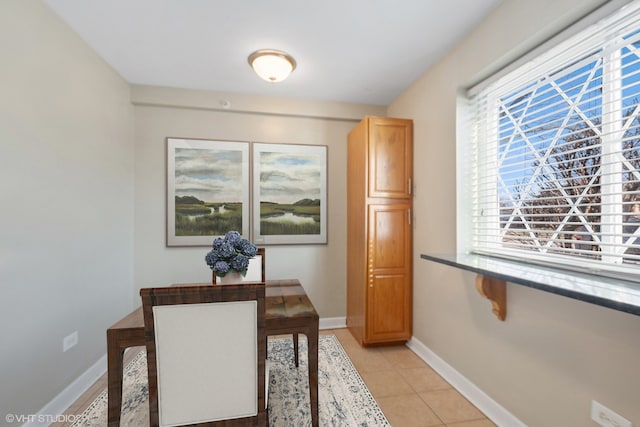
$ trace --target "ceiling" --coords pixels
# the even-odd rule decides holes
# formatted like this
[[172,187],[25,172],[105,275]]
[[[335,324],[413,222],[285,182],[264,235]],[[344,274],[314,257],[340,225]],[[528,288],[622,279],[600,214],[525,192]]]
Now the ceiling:
[[[129,83],[216,91],[381,105],[387,105],[400,94],[478,24],[501,0],[261,0],[43,0]],[[290,53],[297,62],[297,69],[282,83],[267,83],[254,74],[247,62],[248,55],[257,49],[278,49]]]

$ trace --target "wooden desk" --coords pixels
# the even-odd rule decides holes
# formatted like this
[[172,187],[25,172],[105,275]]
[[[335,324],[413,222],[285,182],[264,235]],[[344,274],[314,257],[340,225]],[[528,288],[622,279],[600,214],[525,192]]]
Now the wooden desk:
[[[298,280],[271,280],[266,282],[265,295],[265,305],[266,331],[268,335],[293,334],[296,338],[299,333],[305,334],[308,342],[308,357],[310,397],[312,420],[312,426],[317,427],[319,423],[318,414],[318,351],[319,317]],[[107,329],[108,422],[109,427],[119,426],[120,420],[122,397],[123,357],[125,348],[145,345],[143,313],[140,307]],[[298,341],[294,339],[296,366],[298,357]]]

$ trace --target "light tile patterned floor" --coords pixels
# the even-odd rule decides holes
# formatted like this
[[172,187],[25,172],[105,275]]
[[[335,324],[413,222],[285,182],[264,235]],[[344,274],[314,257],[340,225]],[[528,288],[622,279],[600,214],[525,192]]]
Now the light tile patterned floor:
[[421,359],[405,346],[376,347],[364,348],[359,345],[347,329],[336,329],[320,333],[332,333],[336,335],[369,389],[379,404],[385,415],[393,427],[492,427],[496,426],[489,419],[443,379]]

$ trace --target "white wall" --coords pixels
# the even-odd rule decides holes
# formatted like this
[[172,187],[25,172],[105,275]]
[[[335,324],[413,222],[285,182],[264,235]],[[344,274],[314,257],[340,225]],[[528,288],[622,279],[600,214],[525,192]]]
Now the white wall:
[[[135,286],[133,298],[139,304],[138,288],[188,282],[211,282],[211,271],[203,260],[210,247],[166,247],[166,137],[177,137],[320,145],[328,145],[328,245],[266,245],[266,279],[296,278],[300,280],[321,317],[344,317],[346,309],[346,135],[364,114],[384,114],[384,108],[380,107],[215,93],[211,92],[135,86],[132,92],[132,99],[135,104],[136,145],[135,150]],[[220,107],[222,98],[231,102],[231,108],[227,110]]]
[[[47,8],[35,0],[3,0],[0,4],[0,199],[0,331],[0,424],[5,423],[5,414],[34,414],[101,357],[106,351],[105,328],[131,309],[133,221],[133,118],[128,85]],[[79,344],[66,353],[62,351],[62,338],[74,331],[79,331]]]
[[414,309],[414,336],[530,427],[594,425],[589,416],[591,399],[597,400],[629,419],[636,425],[640,425],[640,370],[637,365],[640,360],[640,317],[627,314],[513,284],[508,285],[506,322],[500,322],[492,315],[489,302],[476,294],[473,274],[419,259],[420,253],[454,252],[456,248],[456,135],[455,131],[456,97],[459,91],[528,50],[602,2],[598,0],[546,0],[530,1],[506,0],[477,29],[389,106],[389,115],[414,118],[415,160]]

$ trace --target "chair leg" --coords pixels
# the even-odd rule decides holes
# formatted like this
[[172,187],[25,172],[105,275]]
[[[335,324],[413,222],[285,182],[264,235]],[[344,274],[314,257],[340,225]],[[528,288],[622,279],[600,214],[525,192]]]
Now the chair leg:
[[298,333],[294,333],[293,335],[294,353],[295,366],[298,367],[299,365],[299,340]]

